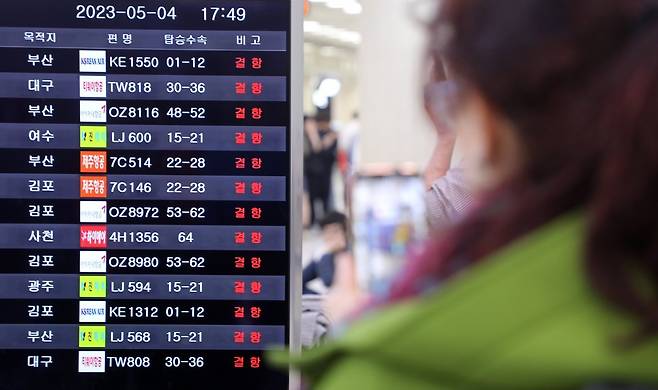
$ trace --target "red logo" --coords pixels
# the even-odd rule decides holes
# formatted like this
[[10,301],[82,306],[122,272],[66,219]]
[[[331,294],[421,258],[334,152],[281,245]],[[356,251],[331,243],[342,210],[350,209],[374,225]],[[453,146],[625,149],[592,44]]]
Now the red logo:
[[102,249],[107,248],[107,226],[80,226],[80,247],[87,249]]

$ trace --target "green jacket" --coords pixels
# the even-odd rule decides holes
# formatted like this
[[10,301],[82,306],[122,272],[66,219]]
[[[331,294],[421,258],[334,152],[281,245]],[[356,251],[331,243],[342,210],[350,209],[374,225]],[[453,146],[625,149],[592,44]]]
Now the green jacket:
[[[653,339],[633,349],[622,350],[614,345],[614,340],[633,333],[635,326],[634,321],[604,304],[590,288],[583,272],[584,221],[581,215],[569,215],[553,222],[504,249],[485,261],[445,284],[438,292],[382,310],[354,325],[342,338],[315,350],[309,351],[293,362],[317,390],[382,389],[419,390],[423,389],[448,390],[578,389],[588,384],[609,381],[637,384],[658,384],[658,339]],[[283,363],[286,359],[273,359]]]

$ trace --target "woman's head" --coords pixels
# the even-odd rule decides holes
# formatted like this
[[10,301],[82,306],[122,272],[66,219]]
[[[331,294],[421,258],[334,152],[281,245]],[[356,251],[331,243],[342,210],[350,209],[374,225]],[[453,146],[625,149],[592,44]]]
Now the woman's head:
[[[450,273],[449,259],[457,257],[474,262],[530,230],[569,210],[582,209],[587,213],[589,226],[587,256],[589,274],[596,288],[609,300],[642,317],[654,330],[658,330],[658,150],[658,6],[654,0],[443,0],[442,12],[431,28],[431,52],[436,62],[446,60],[460,92],[457,116],[458,130],[466,145],[465,159],[470,176],[489,193],[483,209],[476,213],[447,240],[433,258],[425,259],[422,272],[432,271],[440,276]],[[636,291],[632,279],[637,270],[649,279],[654,290],[651,297]]]
[[[508,0],[501,2],[482,0],[444,0],[443,11],[431,29],[432,53],[436,62],[448,62],[462,92],[461,128],[473,153],[471,171],[484,168],[486,176],[512,176],[518,174],[540,178],[561,168],[572,167],[587,157],[592,159],[605,157],[614,138],[628,136],[631,116],[641,110],[655,111],[655,100],[658,54],[655,49],[658,44],[658,18],[646,18],[658,5],[645,0]],[[510,165],[518,164],[516,172]]]

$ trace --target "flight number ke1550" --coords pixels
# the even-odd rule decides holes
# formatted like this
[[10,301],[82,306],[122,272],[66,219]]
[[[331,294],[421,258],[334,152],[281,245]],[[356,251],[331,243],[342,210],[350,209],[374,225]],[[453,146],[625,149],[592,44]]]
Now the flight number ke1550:
[[203,57],[191,57],[187,58],[181,57],[168,57],[162,60],[158,57],[152,56],[110,56],[109,61],[110,68],[117,68],[128,69],[132,68],[137,69],[157,69],[162,65],[167,68],[176,69],[183,68],[206,69],[206,59]]

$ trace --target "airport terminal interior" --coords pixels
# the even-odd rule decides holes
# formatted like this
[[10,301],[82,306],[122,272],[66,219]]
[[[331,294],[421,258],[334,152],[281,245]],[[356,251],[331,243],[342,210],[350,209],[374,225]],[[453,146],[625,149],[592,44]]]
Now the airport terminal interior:
[[28,0],[2,4],[0,23],[0,390],[353,390],[658,390],[658,1],[650,0]]

